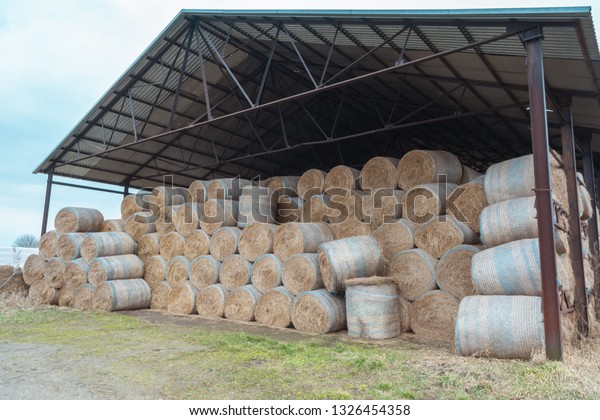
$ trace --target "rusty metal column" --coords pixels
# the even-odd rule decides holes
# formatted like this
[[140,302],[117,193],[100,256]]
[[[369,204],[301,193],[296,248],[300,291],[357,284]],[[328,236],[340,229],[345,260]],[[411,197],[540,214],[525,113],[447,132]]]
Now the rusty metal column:
[[[583,158],[584,176],[586,184],[591,197],[591,201],[594,206],[591,218],[588,221],[588,233],[590,240],[590,251],[592,254],[592,258],[597,258],[598,254],[598,223],[597,214],[595,210],[598,198],[597,193],[595,180],[593,156],[590,137],[584,140],[583,145],[584,154]],[[594,277],[595,287],[594,294],[596,306],[596,318],[600,320],[600,280],[598,270],[595,270],[595,279]]]
[[562,343],[559,306],[559,295],[557,285],[557,278],[554,229],[554,206],[551,193],[551,185],[549,165],[549,145],[547,129],[546,103],[542,45],[543,36],[541,26],[521,33],[522,40],[525,44],[527,52],[527,70],[529,93],[531,129],[533,152],[536,202],[542,284],[542,301],[544,321],[546,356],[549,360],[562,360]]
[[41,235],[45,234],[47,230],[48,219],[51,194],[52,190],[53,178],[53,168],[48,173],[47,183],[43,214],[41,233]]
[[567,103],[559,105],[558,111],[561,115],[563,120],[561,127],[561,134],[564,169],[566,176],[569,212],[569,248],[571,256],[572,267],[575,278],[575,309],[577,313],[577,328],[581,337],[588,335],[588,325],[587,298],[584,273],[584,267],[581,236],[580,211],[578,198],[579,192],[578,183],[576,175],[576,161],[572,118],[571,101],[569,97]]

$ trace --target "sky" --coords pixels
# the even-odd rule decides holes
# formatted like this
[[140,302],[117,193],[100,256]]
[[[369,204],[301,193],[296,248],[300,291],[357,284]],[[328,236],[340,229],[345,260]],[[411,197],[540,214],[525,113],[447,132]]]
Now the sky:
[[[67,0],[1,0],[0,6],[0,169],[0,246],[9,245],[21,234],[29,233],[39,236],[47,177],[31,173],[68,133],[93,105],[178,13],[182,9],[209,9],[218,5],[218,9],[248,9],[248,1],[221,0],[217,3],[191,0],[89,0],[85,1]],[[600,0],[478,0],[423,0],[413,7],[397,0],[373,0],[368,3],[368,9],[426,9],[591,6],[597,32],[600,27]],[[118,218],[121,196],[54,185],[50,209],[49,230],[59,209],[66,206],[94,207],[102,211],[106,218]],[[321,1],[252,0],[252,9],[322,9],[325,3]],[[365,9],[365,0],[328,0],[327,9]],[[59,181],[74,182],[68,179],[55,178]]]

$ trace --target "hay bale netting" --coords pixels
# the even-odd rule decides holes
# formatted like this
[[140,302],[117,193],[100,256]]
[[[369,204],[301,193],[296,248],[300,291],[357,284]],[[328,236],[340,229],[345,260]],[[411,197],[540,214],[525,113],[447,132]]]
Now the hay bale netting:
[[170,232],[163,237],[160,242],[160,255],[164,257],[167,260],[169,260],[176,256],[184,255],[185,241],[185,237],[177,232]]
[[346,222],[348,220],[356,219],[363,222],[366,218],[366,214],[369,209],[367,208],[369,204],[366,200],[368,197],[368,193],[358,190],[342,190],[338,189],[326,197],[330,197],[326,204],[327,219],[330,223],[335,224]]
[[406,193],[404,198],[403,213],[403,217],[417,224],[423,224],[431,221],[434,217],[444,214],[446,206],[447,199],[458,186],[457,184],[442,183],[438,184],[425,184],[414,187]]
[[371,235],[376,239],[379,246],[382,251],[386,261],[390,259],[399,252],[414,248],[414,232],[413,230],[414,224],[404,219],[400,219],[385,223],[378,227]]
[[193,231],[190,235],[186,237],[184,247],[184,256],[190,261],[202,255],[208,255],[209,251],[210,236],[202,230],[198,229]]
[[255,313],[256,322],[273,327],[286,328],[290,327],[292,324],[291,316],[294,297],[285,287],[279,286],[268,291],[260,298],[256,306]]
[[220,227],[236,227],[239,209],[239,201],[216,199],[209,199],[204,205],[199,223],[201,228],[210,235],[214,234]]
[[277,208],[276,221],[281,224],[288,223],[296,222],[300,222],[302,218],[304,204],[304,200],[299,197],[294,197],[286,195],[282,195],[277,197]]
[[318,264],[318,258],[316,253],[301,253],[292,255],[285,263],[283,267],[282,282],[288,291],[294,295],[307,291],[320,289],[324,287],[323,279]]
[[383,274],[384,266],[384,259],[383,254],[376,240],[371,236],[365,235],[355,237],[337,240],[321,244],[318,251],[318,263],[325,288],[330,292],[343,292],[345,289],[345,280],[352,278],[356,278],[377,276]]
[[532,354],[544,349],[544,335],[542,313],[542,301],[540,297],[522,296],[468,296],[461,301],[456,322],[455,337],[455,345],[457,353],[464,356],[484,356],[513,359],[530,359]]
[[199,218],[203,208],[203,204],[193,203],[187,203],[182,205],[176,210],[174,218],[174,224],[177,232],[186,237],[199,228]]
[[57,299],[57,305],[61,307],[71,307],[72,305],[73,300],[75,292],[75,288],[71,288],[63,287],[57,291],[58,296]]
[[160,242],[163,235],[156,232],[155,233],[147,234],[142,237],[138,242],[137,247],[137,254],[140,259],[145,262],[149,258],[156,255],[160,255]]
[[213,257],[208,255],[200,256],[190,262],[190,281],[197,289],[201,290],[214,284],[219,282],[219,274],[221,267],[221,263]]
[[397,172],[398,159],[387,157],[374,157],[365,164],[360,173],[360,187],[364,190],[375,190],[384,188],[389,189],[393,189],[397,187],[397,179],[396,170]]
[[0,298],[14,296],[25,297],[28,295],[29,287],[25,282],[23,278],[23,274],[21,270],[9,265],[2,265],[0,268]]
[[232,255],[225,258],[222,263],[220,268],[219,275],[220,282],[227,287],[230,291],[251,283],[251,273],[252,265],[244,258],[238,254]]
[[468,183],[459,185],[449,196],[446,203],[446,213],[452,216],[456,219],[464,223],[472,230],[476,233],[480,233],[480,217],[483,210],[487,205],[483,185],[484,177],[482,176]]
[[190,198],[192,203],[199,203],[201,204],[208,200],[208,187],[211,181],[205,180],[195,180],[189,185],[188,190],[190,194]]
[[410,323],[412,331],[416,334],[429,338],[439,340],[449,341],[453,339],[455,334],[455,327],[457,315],[459,308],[459,301],[451,295],[440,290],[434,290],[421,295],[410,307]]
[[88,234],[86,233],[65,233],[58,238],[56,244],[56,252],[57,256],[65,261],[73,260],[81,257],[81,248],[85,239]]
[[126,233],[120,232],[104,232],[102,233],[91,233],[86,236],[81,246],[80,250],[82,258],[89,262],[98,257],[120,255],[135,254],[137,247],[136,243],[131,236]]
[[343,165],[338,165],[330,170],[327,174],[324,181],[324,192],[328,194],[338,189],[345,190],[352,190],[360,188],[359,184],[360,170]]
[[45,258],[51,258],[56,256],[57,242],[60,236],[59,232],[53,231],[48,231],[41,236],[39,243],[39,255]]
[[329,225],[329,227],[335,240],[343,239],[360,236],[369,235],[373,232],[374,228],[370,223],[361,221],[353,216],[349,216],[346,220],[342,222]]
[[224,317],[225,304],[225,300],[229,292],[225,286],[221,284],[213,284],[201,290],[197,295],[197,311],[200,316],[208,318],[220,318]]
[[277,204],[276,197],[269,188],[260,186],[245,186],[239,199],[238,226],[243,228],[254,222],[265,223],[275,223],[275,217],[277,210]]
[[281,261],[286,261],[291,255],[299,253],[316,253],[320,244],[333,240],[333,236],[328,226],[321,223],[290,223],[279,226],[274,237],[273,253],[279,257]]
[[132,216],[136,213],[145,211],[150,208],[150,203],[149,198],[150,194],[147,192],[140,191],[135,194],[126,195],[121,202],[120,210],[121,212],[121,219],[126,220]]
[[94,309],[106,311],[111,311],[134,310],[149,308],[151,304],[152,294],[149,284],[141,278],[128,278],[108,281],[101,284],[97,287],[94,297]]
[[410,323],[410,308],[412,304],[411,302],[399,295],[398,296],[398,303],[400,318],[400,326],[401,332],[411,332]]
[[129,255],[120,255],[116,256],[100,257],[93,260],[88,271],[88,282],[97,288],[103,283],[110,280],[140,278],[144,275],[144,262],[136,255],[131,254]]
[[404,190],[408,190],[418,185],[442,182],[459,184],[462,178],[462,165],[457,157],[453,154],[449,152],[440,150],[414,150],[405,154],[399,162],[397,169],[397,176],[398,186]]
[[474,255],[482,250],[479,247],[471,245],[459,245],[448,250],[437,263],[435,269],[437,285],[441,290],[446,292],[453,296],[460,301],[463,297],[478,294],[472,276],[472,260]]
[[324,190],[325,180],[327,173],[321,170],[317,169],[310,169],[303,173],[298,182],[297,191],[299,197],[306,200],[315,195],[323,194]]
[[46,259],[41,256],[36,254],[31,254],[26,260],[23,267],[23,277],[26,284],[30,286],[35,283],[39,282],[43,280],[45,267],[46,263]]
[[332,294],[323,289],[305,292],[298,295],[294,301],[292,311],[292,322],[297,331],[320,334],[324,334],[341,330],[346,328],[346,314],[345,299],[340,296]]
[[231,291],[225,298],[224,316],[228,319],[247,322],[255,320],[255,312],[257,304],[262,295],[263,294],[251,285],[246,285]]
[[331,200],[331,196],[322,194],[312,195],[306,200],[302,209],[302,220],[305,222],[318,222],[325,223],[328,221],[329,205]]
[[167,310],[168,302],[168,298],[172,290],[172,289],[168,282],[162,281],[151,288],[151,297],[150,308],[158,310]]
[[168,261],[166,269],[166,279],[169,284],[174,288],[182,287],[186,282],[190,280],[190,263],[185,257],[181,256],[176,256]]
[[54,222],[55,230],[61,234],[71,232],[97,232],[101,230],[104,219],[104,217],[99,210],[90,208],[67,207],[62,209],[57,214]]
[[364,198],[363,210],[365,215],[364,220],[369,222],[375,227],[381,226],[382,224],[401,218],[403,213],[403,205],[405,194],[405,192],[401,190],[390,190],[380,189],[372,192]]
[[83,284],[87,283],[87,275],[89,270],[90,264],[81,258],[67,262],[64,271],[63,277],[64,285],[63,287],[66,288],[74,289]]
[[238,239],[238,252],[248,260],[252,262],[257,260],[261,255],[273,253],[273,248],[274,236],[277,226],[273,224],[257,223],[253,223],[244,228]]
[[149,234],[157,232],[156,222],[157,218],[152,212],[143,212],[141,213],[137,213],[129,218],[126,222],[125,232],[131,236],[136,242],[139,242],[143,236]]
[[251,271],[251,283],[261,292],[266,294],[267,291],[282,285],[283,271],[283,265],[277,256],[270,254],[264,254],[253,263]]
[[157,205],[162,208],[165,207],[181,205],[187,202],[191,202],[191,197],[190,193],[187,188],[170,186],[160,186],[154,188],[151,193],[151,199],[152,203]]
[[122,219],[108,219],[103,222],[100,232],[125,232],[126,230],[126,221]]
[[61,258],[55,257],[48,260],[45,267],[44,274],[44,281],[54,288],[58,289],[64,286],[64,274],[66,263]]
[[463,244],[470,244],[479,243],[479,236],[469,228],[466,224],[461,222],[450,216],[439,216],[434,218],[429,222],[420,226],[415,230],[414,235],[415,244],[418,248],[422,249],[431,255],[436,258],[441,258],[447,251],[456,246]]
[[235,178],[220,179],[210,180],[208,187],[208,199],[219,199],[238,200],[242,193],[243,187],[252,185],[252,181],[237,177]]
[[375,339],[387,339],[396,337],[401,334],[401,326],[397,292],[394,279],[387,277],[369,277],[363,278],[347,279],[346,284],[346,307],[348,336],[363,337]]
[[222,227],[217,230],[210,239],[209,248],[210,254],[218,260],[222,261],[227,257],[238,252],[238,242],[243,230],[236,227]]
[[53,288],[48,282],[44,281],[39,281],[29,286],[28,297],[33,303],[37,305],[56,305],[58,302],[58,294],[57,289]]
[[435,268],[437,263],[436,259],[424,251],[419,249],[414,249],[396,253],[387,264],[385,276],[394,277],[400,295],[408,300],[413,301],[423,294],[436,288],[436,281]]
[[462,166],[462,176],[460,181],[459,184],[465,184],[470,182],[482,176],[483,176],[483,174],[467,166],[463,165]]
[[95,287],[88,283],[87,283],[80,286],[75,289],[71,304],[72,307],[77,309],[84,310],[92,310],[94,305]]
[[270,178],[265,181],[265,186],[271,190],[276,197],[284,196],[294,197],[298,197],[298,184],[300,177],[298,176],[276,176]]
[[186,315],[197,313],[196,307],[197,289],[189,282],[185,282],[182,287],[172,288],[172,290],[168,297],[167,304],[167,311],[175,314]]
[[143,278],[148,282],[151,287],[154,287],[162,281],[166,281],[166,273],[167,261],[163,257],[159,255],[155,255],[147,259],[144,263],[144,271]]

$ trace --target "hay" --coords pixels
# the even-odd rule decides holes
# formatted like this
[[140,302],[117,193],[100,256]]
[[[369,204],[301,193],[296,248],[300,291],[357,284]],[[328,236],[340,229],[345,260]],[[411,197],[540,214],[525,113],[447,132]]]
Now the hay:
[[160,255],[160,243],[162,236],[161,234],[154,232],[156,233],[147,234],[142,237],[138,242],[137,249],[137,254],[140,259],[145,262],[149,258],[156,255]]
[[160,242],[160,255],[164,257],[166,260],[170,260],[176,256],[180,256],[184,254],[185,242],[185,237],[177,232],[170,232],[163,237]]
[[346,279],[376,276],[383,274],[384,266],[384,259],[383,254],[376,241],[372,236],[365,235],[355,237],[337,240],[322,244],[319,248],[318,253],[318,263],[325,288],[330,292],[343,292],[345,289],[345,283]]
[[23,278],[23,274],[21,270],[9,265],[0,266],[0,299],[16,296],[21,297],[27,297],[29,289],[29,287],[25,282]]
[[216,231],[210,240],[209,247],[210,254],[218,260],[222,261],[227,257],[238,252],[238,242],[242,232],[238,227],[222,227]]
[[237,178],[219,179],[210,181],[208,187],[208,200],[217,199],[238,200],[242,193],[243,188],[247,186],[251,186],[252,182],[249,180],[236,177]]
[[240,321],[253,321],[255,318],[255,310],[258,302],[262,295],[253,285],[246,285],[230,292],[225,299],[224,316],[228,319]]
[[31,285],[29,289],[28,296],[33,303],[37,305],[56,305],[58,301],[58,295],[57,290],[45,281],[40,281]]
[[219,273],[219,278],[221,283],[230,290],[236,289],[245,285],[250,284],[251,280],[251,264],[240,255],[230,255],[224,259],[221,265]]
[[251,269],[251,283],[261,292],[266,294],[267,291],[282,285],[283,271],[283,266],[279,258],[272,254],[264,254],[255,261]]
[[435,269],[437,284],[441,290],[448,293],[460,301],[463,297],[478,294],[471,274],[472,257],[481,250],[477,247],[472,245],[459,245],[448,250],[437,263]]
[[208,233],[210,235],[214,234],[220,227],[233,227],[237,226],[237,221],[239,209],[239,202],[237,201],[217,199],[210,199],[205,204],[199,222],[201,229]]
[[176,232],[175,220],[176,216],[178,210],[186,204],[180,204],[171,206],[163,207],[160,210],[160,217],[158,217],[155,223],[156,231],[160,233],[165,234],[172,232]]
[[405,192],[401,190],[391,190],[382,189],[372,192],[364,198],[364,220],[377,228],[387,222],[398,219],[402,217]]
[[175,256],[167,263],[166,270],[166,281],[170,284],[172,288],[176,288],[183,287],[186,282],[190,280],[190,263],[187,259],[182,256]]
[[157,284],[151,289],[151,299],[150,308],[158,310],[167,310],[168,304],[168,298],[172,290],[172,289],[168,282],[162,281]]
[[104,218],[101,212],[95,209],[87,208],[67,207],[62,209],[57,214],[54,222],[55,230],[61,234],[69,232],[97,232],[101,229],[104,219]]
[[166,280],[166,273],[167,261],[161,256],[157,255],[149,258],[144,262],[144,271],[143,278],[148,282],[151,287],[153,287],[162,281]]
[[438,340],[451,341],[454,337],[456,320],[459,308],[459,301],[449,294],[439,290],[435,290],[422,295],[411,305],[409,314],[412,331],[416,334],[429,338]]
[[435,267],[437,263],[437,259],[428,254],[424,251],[419,249],[415,249],[400,252],[393,256],[390,260],[386,268],[386,276],[394,277],[397,285],[399,294],[406,299],[412,301],[416,300],[419,296],[436,288],[436,284]]
[[60,236],[57,241],[55,250],[58,257],[66,261],[73,260],[81,257],[81,248],[85,239],[87,235],[86,233],[67,233]]
[[346,328],[346,311],[344,298],[340,296],[330,294],[324,289],[305,292],[298,295],[294,301],[292,311],[292,321],[295,328],[300,331],[309,333],[324,334],[341,330]]
[[418,185],[442,182],[459,184],[462,177],[462,165],[456,156],[450,152],[438,150],[413,150],[404,155],[398,164],[397,171],[397,176],[398,186],[403,190],[407,191]]
[[238,227],[243,228],[252,223],[258,222],[261,223],[275,223],[275,218],[277,210],[277,197],[269,188],[258,186],[247,186],[243,188],[242,194],[239,199]]
[[186,188],[180,187],[160,186],[153,189],[151,193],[152,198],[152,202],[156,204],[160,207],[178,206],[191,201],[191,194]]
[[271,190],[276,197],[284,196],[297,197],[298,193],[298,184],[300,177],[298,176],[275,176],[277,177],[272,177],[266,180],[265,186]]
[[[569,254],[565,254],[557,256],[557,260],[560,258],[561,262],[557,264],[557,271],[561,269],[564,270],[562,280],[561,287],[560,291],[564,296],[569,307],[573,307],[575,302],[575,293],[576,283],[573,268],[571,256]],[[584,264],[584,271],[585,269],[585,262]],[[584,272],[584,278],[585,276],[585,270]]]
[[62,287],[67,288],[74,289],[81,285],[87,283],[87,275],[89,270],[90,264],[81,258],[68,262],[65,267],[63,276],[64,286]]
[[446,203],[446,213],[451,216],[464,223],[472,230],[476,233],[480,233],[480,217],[483,210],[487,205],[483,186],[484,178],[483,176],[468,183],[460,185],[450,194]]
[[148,192],[139,191],[135,194],[128,195],[124,197],[121,203],[120,209],[121,213],[121,217],[124,221],[135,214],[135,213],[142,212],[150,208],[149,196]]
[[135,254],[137,249],[136,243],[127,233],[119,232],[106,232],[102,233],[92,233],[87,235],[82,243],[80,251],[82,258],[89,262],[98,257],[120,255]]
[[292,325],[291,314],[294,297],[285,287],[280,286],[265,293],[259,300],[256,306],[255,313],[255,317],[257,322],[268,326],[280,328],[287,328]]
[[321,194],[317,195],[313,195],[306,200],[302,209],[302,222],[315,222],[326,223],[328,220],[329,205],[332,198],[328,195]]
[[205,256],[200,256],[193,260],[190,265],[190,280],[197,289],[201,290],[214,284],[219,282],[219,274],[221,267],[221,263],[212,256],[207,255]]
[[229,292],[222,284],[215,284],[202,289],[197,296],[197,311],[200,316],[208,318],[220,318],[224,317],[225,304],[225,300]]
[[238,252],[249,261],[253,262],[258,259],[261,255],[273,253],[274,234],[277,229],[277,226],[272,224],[256,223],[252,223],[243,230],[238,240]]
[[408,191],[404,198],[403,217],[417,224],[423,224],[429,222],[436,216],[444,214],[446,206],[447,199],[458,186],[455,184],[445,184],[425,184],[417,186]]
[[49,231],[41,236],[39,243],[39,255],[44,258],[51,258],[56,256],[56,252],[57,242],[60,236],[59,232],[53,231]]
[[63,287],[64,283],[64,279],[63,277],[65,269],[66,263],[61,259],[56,257],[48,260],[45,267],[44,274],[44,280],[47,284],[56,289]]
[[72,306],[72,302],[74,298],[75,290],[76,289],[72,288],[63,287],[57,291],[58,295],[57,302],[58,306],[63,307],[70,307]]
[[343,165],[338,165],[330,170],[327,174],[324,181],[324,192],[328,194],[338,189],[347,190],[352,190],[360,188],[359,183],[360,171],[356,169]]
[[46,263],[46,259],[36,254],[31,254],[26,260],[23,267],[23,277],[26,284],[30,286],[34,284],[43,280],[45,267]]
[[126,230],[126,221],[122,219],[108,219],[103,222],[100,232],[125,232]]
[[190,198],[192,203],[198,203],[203,204],[208,198],[208,188],[210,181],[204,180],[195,180],[189,185],[188,190],[190,194]]
[[414,237],[413,224],[407,220],[401,219],[388,222],[377,228],[371,235],[376,239],[379,246],[382,251],[386,261],[390,259],[399,252],[411,249],[414,247]]
[[281,261],[285,261],[292,255],[298,253],[316,253],[320,244],[333,240],[333,236],[328,226],[320,223],[290,223],[280,226],[275,233],[274,239],[273,252]]
[[77,309],[84,310],[92,310],[93,308],[95,291],[95,287],[88,283],[87,283],[80,286],[75,289],[71,304],[72,307]]
[[321,170],[317,169],[310,169],[303,173],[298,182],[297,191],[298,196],[306,200],[315,195],[323,194],[325,179],[327,173]]
[[329,227],[332,233],[333,239],[337,240],[360,236],[369,235],[373,232],[374,228],[370,223],[361,221],[356,218],[351,216],[343,222],[329,225]]
[[[156,223],[156,219],[152,212],[146,212],[144,213],[137,213],[126,221],[126,225],[125,229],[126,233],[130,235],[138,243],[144,235],[153,233],[157,232]],[[154,220],[151,222],[146,222],[143,220],[149,220],[147,219]]]
[[478,236],[467,225],[455,219],[451,216],[438,216],[415,230],[414,234],[414,238],[416,246],[436,258],[441,258],[447,251],[456,246],[463,244],[472,244],[480,242]]
[[410,312],[411,302],[399,295],[398,296],[398,304],[400,316],[400,324],[401,332],[411,332],[410,323]]
[[144,264],[140,258],[136,255],[125,255],[102,257],[97,258],[92,262],[88,271],[88,282],[97,288],[103,283],[110,280],[122,279],[141,278],[144,274]]
[[276,221],[281,224],[287,223],[300,222],[302,218],[304,203],[304,199],[297,197],[293,197],[285,195],[282,195],[277,197],[277,210]]
[[374,157],[365,164],[360,173],[360,187],[364,190],[375,190],[384,188],[391,189],[396,188],[397,184],[396,168],[398,164],[398,159],[387,157]]
[[322,289],[324,285],[320,270],[319,270],[317,254],[312,253],[293,254],[285,263],[283,268],[282,279],[283,284],[290,293],[297,295],[306,291]]
[[94,297],[94,309],[99,310],[110,311],[135,310],[149,308],[151,303],[151,299],[152,295],[150,287],[147,282],[140,278],[130,278],[119,280],[113,280],[102,283],[96,289]]
[[202,230],[199,229],[194,231],[185,239],[184,252],[184,256],[190,261],[200,256],[204,255],[208,255],[209,251],[210,236]]
[[459,183],[460,185],[468,183],[473,181],[478,178],[484,176],[481,173],[476,171],[468,166],[462,165],[462,175],[461,179]]
[[199,218],[203,208],[203,204],[193,203],[186,203],[177,209],[174,218],[174,224],[177,232],[186,237],[199,228]]
[[177,288],[173,288],[167,299],[167,308],[168,312],[176,314],[187,315],[197,313],[196,307],[197,291],[190,282],[186,282],[182,287]]
[[366,216],[368,203],[366,201],[368,194],[365,192],[358,190],[338,190],[334,193],[330,194],[330,199],[327,205],[327,220],[333,224],[340,224],[350,220],[355,220],[362,221],[366,220]]

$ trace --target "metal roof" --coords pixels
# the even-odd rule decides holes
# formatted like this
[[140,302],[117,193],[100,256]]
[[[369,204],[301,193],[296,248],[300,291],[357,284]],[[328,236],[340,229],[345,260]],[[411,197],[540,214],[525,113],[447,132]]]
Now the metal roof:
[[[464,163],[480,169],[494,162],[530,151],[527,80],[524,48],[518,36],[523,29],[540,24],[544,31],[544,61],[549,100],[567,94],[572,96],[575,128],[577,136],[600,134],[600,56],[589,7],[450,10],[358,10],[336,11],[310,10],[182,10],[166,28],[34,171],[138,188],[160,184],[164,175],[174,174],[175,184],[187,185],[194,179],[241,175],[248,177],[298,173],[313,166],[328,168],[341,163],[358,166],[377,153],[401,155],[412,148],[442,148],[456,152]],[[558,120],[549,113],[551,141],[557,142]]]

